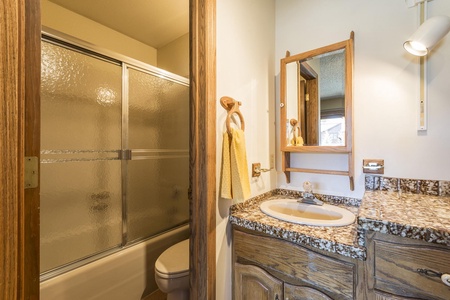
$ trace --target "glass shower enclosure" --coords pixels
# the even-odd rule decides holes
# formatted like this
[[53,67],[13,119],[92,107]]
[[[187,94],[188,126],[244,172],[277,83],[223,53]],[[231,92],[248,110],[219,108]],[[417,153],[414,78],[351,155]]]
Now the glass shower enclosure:
[[41,279],[45,279],[186,223],[189,217],[188,191],[189,145],[189,88],[187,79],[119,55],[111,56],[65,39],[44,34],[42,41],[41,108]]

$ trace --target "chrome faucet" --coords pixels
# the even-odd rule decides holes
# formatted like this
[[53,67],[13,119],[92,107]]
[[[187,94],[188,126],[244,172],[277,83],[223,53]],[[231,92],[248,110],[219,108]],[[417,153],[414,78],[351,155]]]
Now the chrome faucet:
[[303,186],[305,190],[302,197],[301,197],[297,200],[300,204],[301,203],[316,205],[322,206],[324,204],[323,201],[320,200],[315,197],[312,192],[312,184],[308,181],[307,181],[303,183]]

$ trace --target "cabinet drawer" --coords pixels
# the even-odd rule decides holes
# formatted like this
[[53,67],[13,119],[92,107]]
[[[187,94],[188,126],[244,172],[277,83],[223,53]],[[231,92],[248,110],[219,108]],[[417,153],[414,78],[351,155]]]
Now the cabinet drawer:
[[233,239],[233,244],[235,260],[243,259],[264,267],[268,271],[275,271],[286,275],[285,282],[290,281],[298,285],[313,287],[329,295],[334,299],[354,299],[354,283],[356,279],[356,266],[354,264],[329,257],[292,243],[274,238],[249,234],[240,231],[234,230]]
[[424,242],[420,243],[408,239],[395,237],[388,240],[373,239],[374,256],[373,263],[374,289],[405,297],[412,297],[422,299],[450,299],[450,288],[443,283],[439,277],[434,277],[419,273],[417,269],[426,269],[443,273],[450,273],[450,248],[436,247],[429,243]]

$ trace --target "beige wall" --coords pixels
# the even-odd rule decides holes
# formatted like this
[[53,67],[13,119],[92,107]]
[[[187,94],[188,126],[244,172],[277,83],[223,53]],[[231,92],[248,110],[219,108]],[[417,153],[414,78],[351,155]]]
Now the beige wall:
[[[245,121],[245,135],[249,175],[252,163],[260,162],[263,168],[269,168],[270,154],[275,154],[275,117],[274,113],[275,79],[274,67],[275,31],[275,0],[217,0],[217,7],[217,137],[217,191],[219,191],[222,156],[222,141],[227,113],[218,102],[222,96],[229,96],[243,103],[240,108]],[[217,277],[216,298],[221,300],[232,299],[231,229],[228,220],[230,206],[234,202],[219,197],[217,201],[216,228],[216,241]],[[276,184],[276,171],[262,173],[261,177],[251,179],[251,195],[255,196],[275,188]]]
[[[287,50],[295,54],[348,39],[352,30],[355,32],[354,85],[354,124],[355,192],[350,192],[348,178],[341,176],[301,173],[291,173],[291,184],[286,183],[284,173],[278,172],[277,186],[302,191],[302,183],[307,180],[314,182],[316,191],[336,195],[345,195],[360,198],[364,192],[364,175],[362,171],[362,162],[364,158],[377,158],[385,160],[385,176],[435,180],[450,180],[450,160],[447,156],[450,152],[450,117],[449,85],[450,71],[450,35],[446,36],[432,51],[428,58],[428,130],[421,133],[417,129],[419,94],[419,69],[418,58],[408,54],[401,45],[418,27],[418,8],[408,8],[404,1],[380,0],[376,1],[364,0],[343,0],[339,1],[317,0],[284,0],[276,2],[276,49],[275,66],[279,75],[279,62]],[[295,167],[312,168],[347,169],[347,155],[309,154],[296,154],[291,156],[291,162]],[[433,1],[428,3],[428,16],[450,15],[450,1]],[[297,28],[309,27],[300,36]],[[309,26],[317,20],[322,20],[319,26]],[[277,90],[277,102],[280,94]],[[282,160],[279,153],[278,161]]]
[[42,25],[75,37],[95,45],[112,51],[138,60],[157,67],[157,51],[156,49],[93,21],[89,19],[68,10],[47,0],[41,0],[42,10]]
[[168,44],[158,49],[158,56],[157,63],[158,68],[160,68],[179,75],[188,78],[189,76],[189,35],[188,33]]
[[[450,79],[450,35],[444,38],[433,50],[428,59],[428,82],[429,112],[428,131],[417,132],[417,117],[419,93],[419,68],[418,59],[406,53],[401,44],[418,28],[417,8],[407,8],[404,1],[381,0],[377,1],[361,0],[330,1],[326,0],[241,1],[217,0],[217,98],[226,95],[237,98],[243,102],[241,109],[246,121],[247,156],[249,164],[260,161],[264,168],[268,163],[267,158],[273,152],[277,153],[277,180],[266,174],[257,181],[252,179],[252,197],[274,186],[302,191],[302,183],[307,180],[314,182],[317,192],[334,195],[343,195],[360,198],[364,192],[363,158],[385,158],[386,176],[422,179],[449,180],[450,161],[447,157],[450,152],[450,120],[448,116],[450,109],[448,77]],[[279,83],[275,81],[279,76],[279,62],[288,49],[292,55],[347,39],[353,29],[355,33],[354,105],[355,169],[355,191],[350,191],[348,177],[305,173],[291,173],[291,183],[287,184],[280,165],[281,155],[279,148]],[[219,197],[217,215],[217,299],[231,299],[231,236],[227,218],[230,202]],[[291,159],[294,166],[308,168],[347,169],[347,155],[309,154],[294,154]],[[217,177],[220,171],[223,124],[226,114],[218,103],[217,108]],[[429,17],[441,14],[450,15],[450,1],[434,1],[429,3]],[[277,117],[277,130],[272,129],[272,113]],[[309,26],[318,20],[322,20],[319,26]],[[310,28],[299,35],[298,28]],[[273,92],[272,87],[276,82],[277,90]],[[275,46],[275,57],[271,54]],[[275,131],[278,137],[271,136]]]

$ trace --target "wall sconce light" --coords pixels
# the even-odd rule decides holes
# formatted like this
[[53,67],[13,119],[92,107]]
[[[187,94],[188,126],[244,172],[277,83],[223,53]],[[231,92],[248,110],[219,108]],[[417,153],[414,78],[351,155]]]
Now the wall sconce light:
[[407,41],[403,45],[406,50],[410,53],[417,56],[423,56],[428,54],[432,47],[444,37],[450,30],[450,17],[446,16],[435,16],[425,21]]

